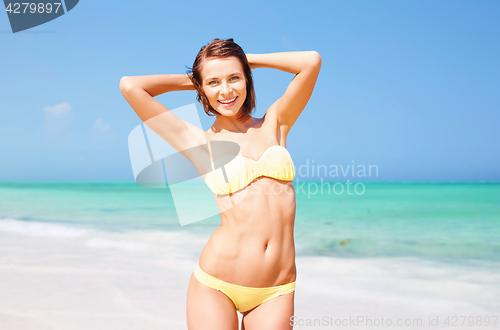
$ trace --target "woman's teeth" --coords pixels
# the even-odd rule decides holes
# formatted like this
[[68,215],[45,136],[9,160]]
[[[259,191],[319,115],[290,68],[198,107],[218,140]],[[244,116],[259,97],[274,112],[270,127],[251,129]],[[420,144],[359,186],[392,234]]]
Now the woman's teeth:
[[222,101],[223,100],[219,100],[220,103],[227,104],[231,103],[236,100],[237,97],[234,97],[233,99]]

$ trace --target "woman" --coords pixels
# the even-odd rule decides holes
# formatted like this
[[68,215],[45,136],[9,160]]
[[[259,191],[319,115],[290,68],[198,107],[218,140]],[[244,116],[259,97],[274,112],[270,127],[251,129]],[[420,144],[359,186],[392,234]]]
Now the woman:
[[[187,296],[187,321],[189,330],[238,330],[237,309],[242,315],[242,330],[292,329],[290,319],[294,311],[294,297],[296,274],[293,232],[295,216],[294,166],[286,147],[286,137],[310,98],[321,66],[321,57],[316,51],[261,54],[246,54],[232,39],[224,40],[215,39],[200,50],[190,72],[184,75],[161,75],[122,77],[119,88],[141,120],[191,161],[212,191],[221,212],[221,225],[216,229],[203,250],[189,284]],[[256,104],[251,68],[272,68],[295,74],[284,95],[271,105],[262,119],[250,116]],[[198,99],[207,114],[217,116],[212,126],[207,132],[179,119],[152,97],[166,92],[196,89]],[[208,173],[199,153],[195,156],[187,151],[201,146],[202,154],[214,161],[212,146],[214,141],[231,141],[240,146],[237,157],[217,169],[214,165]]]

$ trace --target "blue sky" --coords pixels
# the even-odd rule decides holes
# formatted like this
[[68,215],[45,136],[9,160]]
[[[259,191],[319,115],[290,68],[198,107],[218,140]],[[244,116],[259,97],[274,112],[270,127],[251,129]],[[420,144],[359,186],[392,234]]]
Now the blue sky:
[[[287,145],[296,166],[309,164],[344,167],[352,165],[378,166],[378,176],[362,178],[357,181],[500,181],[500,126],[500,1],[279,1],[245,2],[231,1],[133,1],[92,2],[83,0],[72,11],[46,24],[15,34],[11,32],[6,13],[0,15],[0,43],[2,47],[0,66],[0,181],[134,181],[127,145],[128,133],[141,122],[119,91],[119,79],[125,75],[185,73],[185,66],[191,66],[199,49],[214,38],[232,38],[248,53],[260,53],[311,50],[319,51],[324,61],[312,98],[288,136]],[[257,98],[256,117],[261,117],[272,103],[283,94],[293,75],[270,69],[257,69],[253,71]],[[171,109],[196,102],[194,90],[161,95],[156,98]],[[214,121],[197,105],[204,130]]]

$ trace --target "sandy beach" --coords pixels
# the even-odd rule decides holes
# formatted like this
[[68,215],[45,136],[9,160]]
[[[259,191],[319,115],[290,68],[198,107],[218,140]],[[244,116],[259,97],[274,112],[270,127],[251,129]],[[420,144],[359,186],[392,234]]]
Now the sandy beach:
[[[0,224],[0,324],[2,330],[22,330],[151,329],[186,329],[185,311],[187,284],[207,238],[187,232],[139,232],[115,233],[44,223],[25,223],[20,221],[4,219]],[[444,323],[446,317],[465,315],[483,319],[497,315],[500,308],[500,276],[488,270],[450,264],[446,266],[421,259],[391,258],[352,259],[323,257],[297,257],[297,282],[295,300],[295,319],[291,320],[296,329],[326,329],[341,328],[372,329],[391,328],[412,329],[439,329],[450,328]],[[498,328],[499,322],[495,326],[453,326],[459,329]],[[428,324],[437,318],[438,325]],[[397,321],[406,323],[396,327]]]

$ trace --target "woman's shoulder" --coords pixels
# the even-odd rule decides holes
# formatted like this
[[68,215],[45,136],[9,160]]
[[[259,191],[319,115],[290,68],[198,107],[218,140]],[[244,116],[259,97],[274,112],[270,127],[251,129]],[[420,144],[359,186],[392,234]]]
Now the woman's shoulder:
[[264,131],[268,132],[276,137],[279,145],[284,146],[286,145],[286,139],[289,131],[285,129],[287,128],[279,125],[279,124],[277,115],[275,111],[272,111],[273,104],[268,110],[265,114],[262,119],[263,123],[262,124]]
[[275,104],[274,104],[272,105],[271,105],[262,118],[263,124],[263,125],[276,127],[278,123],[278,118],[275,110],[274,112],[273,109],[275,106]]

